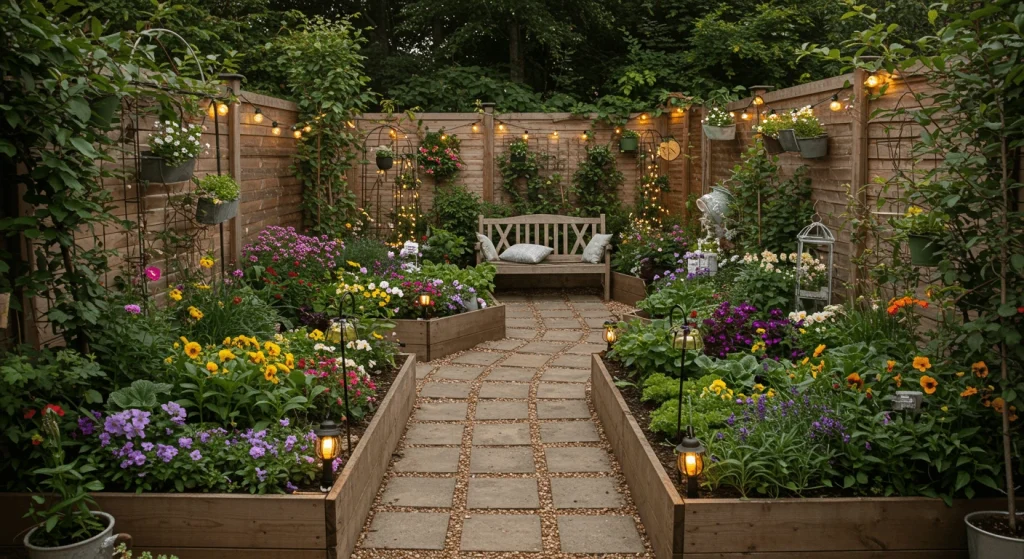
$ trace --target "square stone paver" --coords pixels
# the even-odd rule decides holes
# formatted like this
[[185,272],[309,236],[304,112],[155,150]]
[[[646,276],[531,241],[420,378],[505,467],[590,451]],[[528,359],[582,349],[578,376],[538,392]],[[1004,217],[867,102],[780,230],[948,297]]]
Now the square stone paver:
[[561,550],[566,553],[643,553],[644,547],[632,516],[587,516],[567,515],[557,517],[559,535],[561,542]]
[[437,398],[446,398],[463,399],[468,398],[470,391],[472,387],[470,383],[461,382],[454,383],[427,382],[421,390],[419,395],[422,397]]
[[601,304],[600,296],[594,294],[578,293],[574,294],[569,294],[568,296],[569,300],[573,302],[574,305],[583,302],[591,302]]
[[461,551],[481,551],[508,552],[515,551],[538,552],[542,550],[541,525],[539,516],[533,515],[478,515],[465,519],[462,535]]
[[544,400],[537,402],[537,415],[538,419],[588,419],[591,417],[590,412],[584,400]]
[[458,471],[459,448],[435,447],[413,447],[404,449],[402,457],[395,463],[395,471],[402,472],[441,473],[454,473]]
[[586,385],[579,383],[541,383],[538,388],[537,397],[544,399],[584,399]]
[[538,322],[533,318],[512,318],[506,317],[506,328],[522,328],[524,329],[535,328],[539,326]]
[[549,471],[558,473],[573,472],[608,472],[612,470],[607,452],[601,448],[573,447],[571,448],[545,448],[545,455]]
[[446,513],[408,512],[378,512],[375,516],[363,544],[367,548],[442,550],[444,547],[450,515]]
[[618,508],[626,505],[614,479],[609,477],[600,478],[551,478],[552,494],[555,508],[561,509],[574,508]]
[[533,478],[525,479],[496,479],[474,478],[469,480],[467,508],[496,509],[510,509],[539,508],[539,501],[537,480]]
[[555,319],[545,319],[544,322],[546,328],[551,329],[580,329],[581,325],[579,321],[575,319],[553,318]]
[[569,344],[560,342],[532,341],[517,350],[518,353],[528,353],[550,355],[557,353],[563,350]]
[[515,353],[502,363],[503,366],[518,367],[528,367],[535,368],[543,366],[551,357],[550,355],[520,353]]
[[605,340],[603,338],[603,331],[597,330],[592,330],[583,340],[590,343],[605,343]]
[[609,317],[585,317],[584,320],[585,324],[592,329],[603,329],[605,320]]
[[435,366],[428,363],[416,363],[416,378],[419,379],[425,378],[433,369]]
[[433,376],[437,378],[453,380],[473,380],[483,373],[486,367],[463,367],[459,366],[443,365],[437,369]]
[[603,302],[599,300],[585,300],[581,301],[573,301],[572,306],[578,310],[591,309],[608,309],[607,305]]
[[566,341],[577,342],[582,338],[583,332],[579,330],[547,330],[541,339],[547,341]]
[[563,422],[540,423],[540,432],[541,442],[545,444],[554,443],[583,442],[599,442],[600,438],[597,430],[594,424],[589,421],[567,421]]
[[470,473],[535,473],[535,466],[532,449],[528,447],[505,448],[473,447],[471,452]]
[[532,369],[513,367],[497,367],[490,372],[484,379],[485,382],[490,381],[504,381],[531,382],[536,372]]
[[535,338],[537,334],[537,330],[533,329],[513,328],[507,328],[506,333],[507,338],[522,339],[530,339]]
[[463,436],[464,426],[455,424],[434,424],[414,423],[410,425],[404,442],[409,445],[457,445],[461,444]]
[[555,367],[576,368],[580,368],[591,369],[591,355],[567,354],[558,357],[551,362],[551,365]]
[[388,506],[438,508],[448,508],[452,506],[453,494],[457,480],[453,478],[396,477],[389,481],[382,499],[382,504]]
[[471,351],[452,360],[453,363],[461,364],[487,366],[492,364],[504,357],[502,353],[496,353]]
[[528,306],[512,306],[506,305],[506,318],[533,318],[534,314],[532,308]]
[[538,313],[544,318],[573,318],[573,312],[568,309],[558,309],[556,310],[542,310]]
[[477,404],[476,411],[476,420],[483,420],[522,419],[527,419],[529,415],[527,402],[486,401],[482,401]]
[[584,369],[574,369],[552,368],[545,371],[541,377],[541,382],[565,382],[584,383],[591,378],[591,371]]
[[531,445],[530,426],[526,423],[515,423],[513,424],[478,424],[474,426],[472,445],[489,446]]
[[585,318],[599,318],[603,320],[608,320],[612,319],[612,312],[606,308],[586,308],[578,310],[579,315]]
[[603,344],[581,343],[569,349],[566,353],[575,354],[580,354],[589,355],[595,353],[599,353],[607,349],[607,344]]
[[484,342],[479,346],[491,349],[507,351],[515,349],[523,344],[522,340],[506,338],[504,339]]
[[479,393],[479,398],[486,399],[502,398],[515,399],[524,399],[528,397],[530,387],[528,384],[516,383],[484,383]]
[[463,402],[422,402],[419,407],[413,415],[413,421],[460,421],[466,419],[467,409],[467,403]]

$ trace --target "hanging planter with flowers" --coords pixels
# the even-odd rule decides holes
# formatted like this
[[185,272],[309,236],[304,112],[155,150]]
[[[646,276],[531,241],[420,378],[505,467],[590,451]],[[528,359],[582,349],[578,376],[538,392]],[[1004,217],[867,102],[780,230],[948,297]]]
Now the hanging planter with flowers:
[[633,130],[623,130],[619,143],[621,152],[628,153],[637,152],[639,141],[639,133]]
[[448,135],[443,129],[437,132],[428,132],[425,137],[418,151],[417,160],[419,170],[427,176],[433,177],[437,182],[443,182],[450,179],[463,168],[464,164],[460,155],[460,141],[455,134]]
[[806,106],[793,114],[793,130],[798,144],[801,157],[808,159],[824,158],[828,152],[828,137],[823,126],[810,106]]
[[732,114],[720,107],[712,107],[703,121],[703,130],[708,139],[714,141],[729,141],[735,139],[736,129],[735,122]]
[[197,204],[196,220],[200,223],[208,225],[213,225],[221,223],[235,216],[238,209],[240,193],[240,187],[232,177],[225,175],[207,175],[197,181],[196,195],[200,197]]
[[394,160],[394,153],[390,146],[380,146],[375,149],[375,162],[378,169],[384,171],[390,170],[393,166]]
[[170,183],[183,182],[191,179],[194,171],[196,159],[210,145],[201,143],[202,128],[194,124],[175,123],[171,121],[157,121],[148,139],[149,150],[141,153],[139,180],[158,183]]
[[[793,126],[792,113],[787,113],[779,114],[773,112],[767,116],[763,122],[753,130],[759,135],[765,148],[768,153],[773,155],[780,154],[787,151],[780,141],[780,134],[782,131],[791,130]],[[794,137],[794,147],[797,147],[795,141]]]

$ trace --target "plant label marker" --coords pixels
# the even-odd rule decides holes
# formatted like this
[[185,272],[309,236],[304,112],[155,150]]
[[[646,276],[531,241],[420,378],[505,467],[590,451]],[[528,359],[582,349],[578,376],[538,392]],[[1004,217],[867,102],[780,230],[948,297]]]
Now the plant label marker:
[[904,411],[919,412],[923,399],[923,394],[918,391],[897,391],[892,400],[893,411]]

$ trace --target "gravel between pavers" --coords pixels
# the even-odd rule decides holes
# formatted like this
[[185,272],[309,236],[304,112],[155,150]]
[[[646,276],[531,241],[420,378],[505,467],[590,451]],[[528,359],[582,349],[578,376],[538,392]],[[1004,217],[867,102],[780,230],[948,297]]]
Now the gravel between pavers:
[[[407,448],[404,434],[392,459],[352,557],[358,559],[435,559],[461,557],[486,559],[509,558],[533,558],[572,559],[597,556],[607,559],[620,559],[628,557],[655,557],[621,471],[593,408],[589,378],[586,383],[585,401],[591,415],[589,419],[560,419],[542,420],[537,417],[537,392],[543,372],[549,367],[524,368],[533,371],[527,402],[529,407],[528,419],[508,420],[488,420],[428,421],[419,425],[464,425],[457,473],[395,472],[395,465]],[[645,549],[644,553],[563,553],[558,533],[558,516],[626,516],[632,518]],[[474,428],[478,424],[528,424],[536,473],[470,473],[470,455],[481,447],[472,445]],[[451,514],[443,550],[378,549],[362,547],[377,514],[384,512],[430,512]],[[541,521],[542,552],[489,551],[460,551],[465,521],[473,516],[494,515],[538,515]],[[537,480],[540,509],[467,509],[467,497],[469,478],[517,478]],[[592,478],[611,479],[621,494],[625,506],[609,509],[556,509],[552,497],[551,478]],[[389,506],[381,499],[392,478],[456,478],[452,508],[421,508]],[[529,339],[517,339],[516,349],[543,338],[546,331],[540,305],[549,310],[567,308],[580,323],[581,341],[566,344],[559,352],[550,355],[549,363],[579,344],[585,343],[591,329],[586,328],[577,308],[571,306],[570,292],[532,292],[528,297],[506,296],[501,300],[511,307],[531,309],[537,335]],[[437,369],[468,353],[484,352],[501,354],[502,358],[487,367],[481,375],[469,381],[471,387],[468,399],[418,398],[414,415],[422,403],[467,403],[467,417],[475,419],[480,389],[490,373],[516,352],[512,343],[501,343],[502,350],[488,348],[491,343],[429,363],[430,373],[416,382],[418,391],[428,382],[464,382],[436,378]],[[611,472],[577,473],[549,473],[545,459],[545,448],[566,448],[570,447],[604,449],[611,464]],[[541,443],[540,424],[567,421],[592,422],[600,438],[599,442]],[[633,308],[609,302],[609,316],[615,316]],[[516,401],[511,399],[483,399],[482,402]],[[524,446],[486,446],[485,448],[524,448]],[[557,301],[563,305],[544,304]],[[456,445],[441,445],[452,449]],[[595,297],[587,301],[600,301]],[[541,399],[550,402],[558,399]]]

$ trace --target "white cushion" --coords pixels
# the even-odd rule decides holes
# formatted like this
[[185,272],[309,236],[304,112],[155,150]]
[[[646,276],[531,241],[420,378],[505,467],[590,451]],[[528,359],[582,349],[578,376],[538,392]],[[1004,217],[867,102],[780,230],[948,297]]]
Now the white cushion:
[[476,236],[483,252],[486,261],[495,261],[499,259],[499,256],[490,238],[484,235],[478,233]]
[[589,242],[584,250],[581,258],[582,262],[596,264],[602,261],[605,248],[610,242],[612,238],[612,234],[595,234]]
[[542,261],[553,252],[553,248],[541,245],[523,243],[511,246],[500,255],[500,259],[505,261],[518,263],[531,264],[536,264]]

